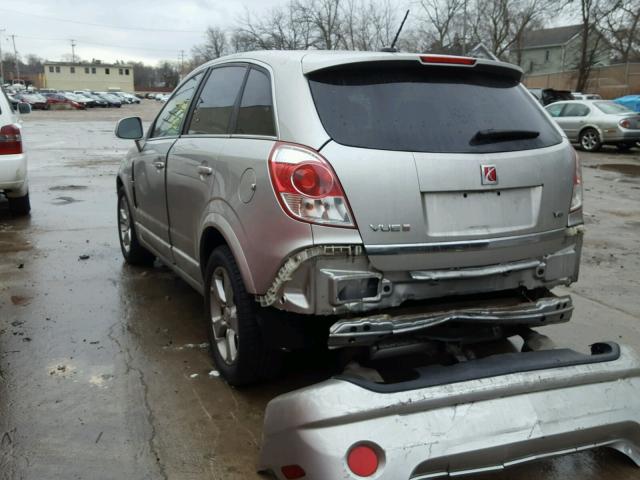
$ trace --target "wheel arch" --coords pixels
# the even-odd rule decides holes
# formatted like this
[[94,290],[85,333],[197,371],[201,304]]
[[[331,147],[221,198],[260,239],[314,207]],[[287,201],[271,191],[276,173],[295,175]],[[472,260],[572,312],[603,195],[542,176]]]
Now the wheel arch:
[[204,274],[209,257],[215,248],[225,245],[228,246],[232,253],[242,276],[246,290],[250,293],[256,293],[254,279],[245,256],[242,249],[241,243],[229,225],[221,218],[209,217],[201,233],[197,250],[199,254],[199,261],[201,273],[204,281]]
[[587,124],[583,126],[582,126],[578,132],[578,136],[577,137],[578,141],[580,141],[580,138],[583,132],[588,129],[592,129],[596,130],[600,138],[601,143],[603,140],[603,133],[602,131],[597,125],[593,124]]

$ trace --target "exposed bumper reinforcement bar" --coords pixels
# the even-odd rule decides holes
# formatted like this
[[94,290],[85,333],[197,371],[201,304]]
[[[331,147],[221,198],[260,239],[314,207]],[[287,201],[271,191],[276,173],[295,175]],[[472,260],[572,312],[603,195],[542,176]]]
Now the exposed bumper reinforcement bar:
[[[333,379],[277,397],[267,405],[259,469],[272,472],[278,479],[284,479],[280,468],[285,465],[300,465],[309,479],[356,478],[349,472],[345,458],[352,447],[363,443],[373,447],[385,457],[374,477],[380,480],[423,480],[497,471],[526,462],[605,446],[618,450],[640,466],[640,357],[631,349],[621,345],[619,355],[610,356],[616,344],[596,344],[591,356],[565,350],[536,352],[535,359],[523,361],[523,365],[533,366],[540,360],[540,369],[521,371],[517,368],[508,374],[462,380],[455,375],[447,382],[432,386],[381,392],[341,379]],[[556,356],[566,359],[585,357],[585,362],[561,362],[557,368],[551,367]],[[498,354],[492,360],[497,364],[509,362],[510,357],[501,360]],[[426,370],[420,376],[429,376],[430,372]]]
[[372,345],[387,336],[418,332],[448,322],[478,323],[511,326],[538,326],[569,321],[573,310],[572,300],[570,296],[549,296],[530,302],[525,302],[508,305],[495,304],[479,307],[471,306],[467,308],[444,308],[428,311],[421,310],[395,314],[381,313],[370,316],[339,320],[331,326],[328,341],[329,348],[339,348],[351,346],[363,346]]
[[500,265],[496,265],[485,267],[480,267],[461,269],[448,270],[414,271],[410,272],[411,278],[415,280],[437,281],[444,280],[452,280],[476,278],[487,276],[502,274],[506,274],[523,270],[536,269],[539,276],[543,276],[546,265],[542,262],[535,259],[530,261],[523,261]]

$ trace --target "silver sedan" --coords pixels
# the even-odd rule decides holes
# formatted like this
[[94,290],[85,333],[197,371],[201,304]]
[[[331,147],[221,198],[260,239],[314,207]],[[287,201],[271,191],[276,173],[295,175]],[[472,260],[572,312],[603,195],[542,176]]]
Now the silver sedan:
[[598,151],[604,143],[615,145],[621,150],[627,150],[633,147],[636,142],[640,142],[640,114],[614,102],[603,100],[576,100],[556,102],[545,107],[547,111],[565,132],[570,141],[580,144],[585,151]]

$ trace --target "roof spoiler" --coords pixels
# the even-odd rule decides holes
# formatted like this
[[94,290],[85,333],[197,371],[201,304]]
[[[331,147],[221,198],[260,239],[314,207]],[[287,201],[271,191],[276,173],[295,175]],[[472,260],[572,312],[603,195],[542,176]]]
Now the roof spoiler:
[[517,81],[522,81],[523,71],[519,66],[509,63],[481,58],[448,55],[395,53],[387,52],[372,52],[366,55],[355,51],[352,55],[333,55],[329,53],[314,53],[303,56],[302,63],[302,68],[305,75],[328,69],[350,68],[378,63],[397,62],[418,62],[427,67],[471,68],[476,71],[494,74],[507,77]]

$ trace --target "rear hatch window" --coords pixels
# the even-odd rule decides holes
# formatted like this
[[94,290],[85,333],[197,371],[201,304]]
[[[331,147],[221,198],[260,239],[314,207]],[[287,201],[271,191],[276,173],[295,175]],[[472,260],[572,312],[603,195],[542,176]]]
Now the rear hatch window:
[[343,145],[373,149],[441,153],[490,153],[542,148],[560,143],[561,136],[525,89],[513,78],[469,68],[434,66],[427,66],[417,62],[398,61],[360,64],[323,70],[308,75],[311,90],[317,110],[324,127],[333,140]]

